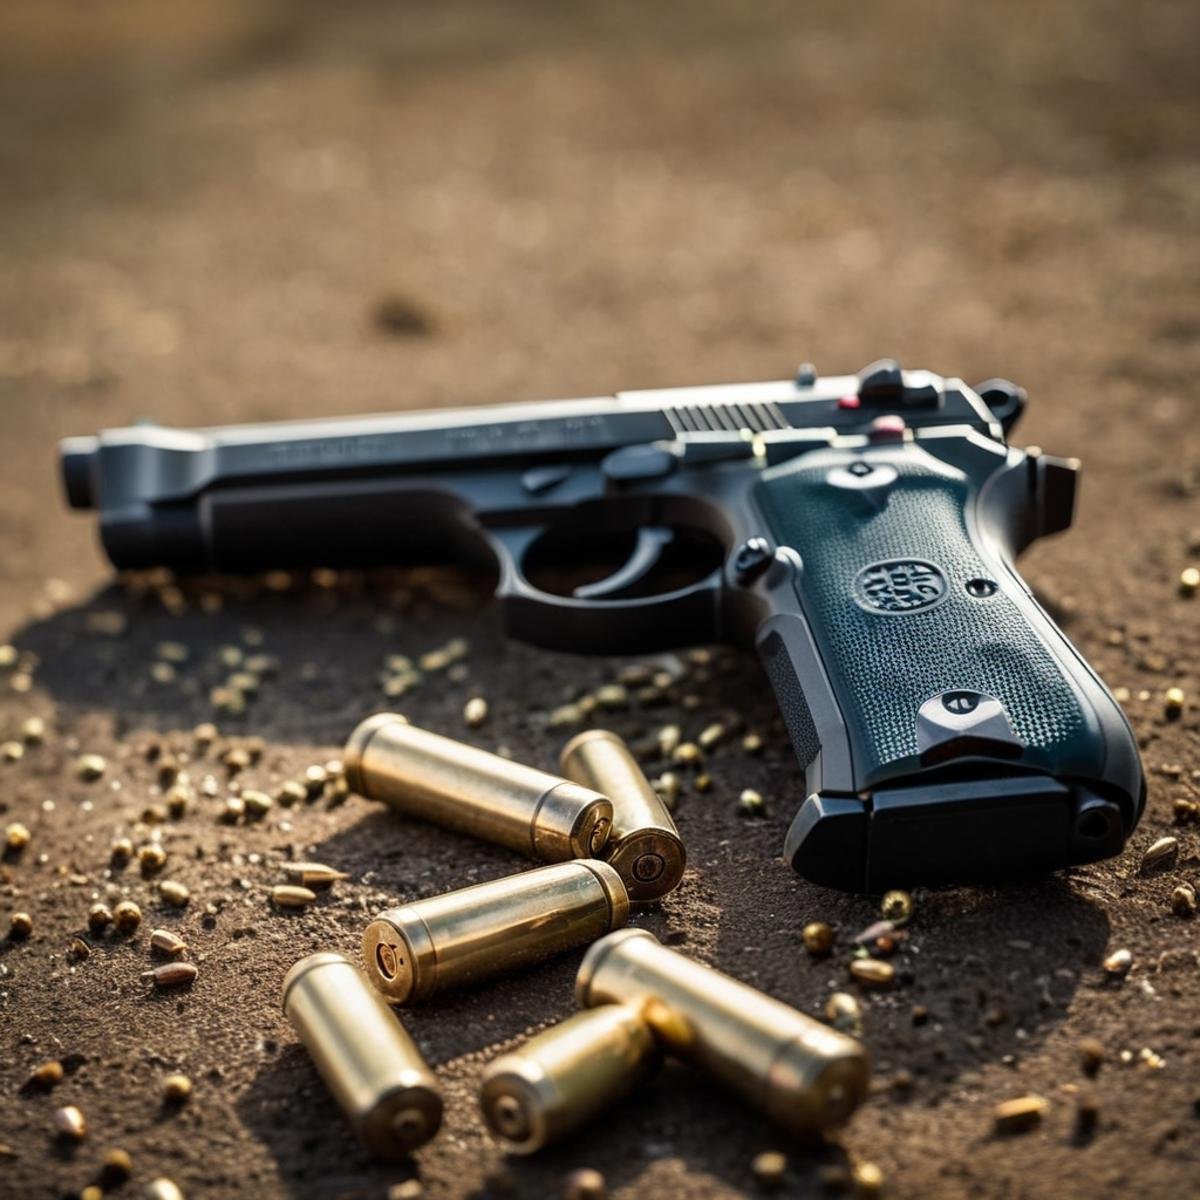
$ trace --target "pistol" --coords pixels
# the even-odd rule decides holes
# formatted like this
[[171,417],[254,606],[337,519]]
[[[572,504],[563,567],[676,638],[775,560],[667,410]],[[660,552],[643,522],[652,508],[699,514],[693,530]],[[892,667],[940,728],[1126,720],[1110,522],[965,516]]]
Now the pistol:
[[1078,462],[1008,445],[1007,436],[1026,405],[1024,390],[999,378],[975,386],[883,359],[852,375],[821,377],[808,363],[785,381],[628,392],[593,398],[326,420],[183,430],[141,425],[63,441],[60,460],[70,506],[97,510],[104,547],[116,567],[235,572],[456,560],[489,563],[497,569],[496,595],[511,635],[547,648],[592,653],[645,653],[720,641],[757,647],[804,776],[783,856],[808,880],[838,889],[875,891],[898,884],[993,881],[1040,873],[1119,854],[1144,805],[1145,784],[1135,739],[1117,702],[1018,576],[1013,560],[1034,539],[1066,529],[1073,514]]

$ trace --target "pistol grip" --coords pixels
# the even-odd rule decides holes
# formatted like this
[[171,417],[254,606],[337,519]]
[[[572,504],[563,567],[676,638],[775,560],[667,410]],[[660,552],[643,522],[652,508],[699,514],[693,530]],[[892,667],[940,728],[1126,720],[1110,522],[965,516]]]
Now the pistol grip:
[[769,583],[774,613],[759,631],[758,644],[806,773],[806,803],[787,840],[787,855],[802,874],[832,886],[873,889],[903,882],[967,881],[1051,868],[1117,854],[1140,811],[1145,789],[1135,743],[1118,705],[1037,603],[1011,565],[1022,545],[1063,520],[1038,508],[1047,495],[1046,464],[1016,452],[968,455],[964,465],[952,465],[915,443],[902,441],[855,450],[818,451],[765,473],[754,495],[778,550]]

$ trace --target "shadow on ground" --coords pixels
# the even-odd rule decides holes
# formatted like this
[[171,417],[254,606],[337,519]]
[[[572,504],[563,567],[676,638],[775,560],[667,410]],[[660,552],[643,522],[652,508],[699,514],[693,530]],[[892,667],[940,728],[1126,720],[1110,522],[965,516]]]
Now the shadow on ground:
[[[270,748],[257,783],[269,786],[313,755],[330,756],[363,715],[398,706],[419,722],[549,767],[565,733],[545,728],[547,710],[613,677],[613,662],[542,653],[505,641],[477,580],[453,579],[456,608],[446,607],[446,589],[427,574],[340,575],[332,587],[268,580],[167,583],[133,579],[27,627],[15,640],[33,674],[32,702],[110,721],[117,741],[185,730],[214,716],[210,695],[237,671],[230,650],[273,660],[242,715],[216,715],[223,735],[262,735]],[[509,1178],[519,1195],[552,1194],[568,1171],[583,1164],[601,1168],[614,1188],[629,1182],[670,1195],[674,1173],[711,1176],[734,1188],[749,1186],[749,1161],[760,1149],[788,1149],[794,1188],[807,1195],[846,1157],[834,1144],[790,1145],[747,1104],[701,1075],[674,1065],[599,1121],[532,1159],[506,1158],[484,1133],[477,1116],[477,1083],[486,1060],[574,1010],[573,981],[582,950],[529,971],[404,1012],[401,1017],[444,1082],[448,1109],[442,1135],[408,1164],[375,1165],[357,1148],[308,1057],[281,1024],[278,1052],[231,1064],[228,1083],[235,1119],[268,1151],[289,1192],[299,1198],[370,1196],[417,1171],[437,1178],[440,1158],[469,1150],[473,1173],[460,1181],[468,1195],[496,1195]],[[778,859],[797,775],[768,688],[751,654],[719,652],[704,669],[691,668],[668,707],[606,713],[599,719],[630,738],[672,721],[690,733],[733,713],[767,735],[767,753],[750,759],[732,747],[711,756],[712,794],[685,793],[677,818],[689,847],[690,869],[680,891],[632,920],[676,946],[816,1016],[833,988],[848,989],[846,940],[878,916],[874,899],[823,891],[797,879]],[[918,893],[918,914],[894,958],[900,985],[892,992],[863,996],[866,1030],[877,1078],[874,1119],[886,1126],[892,1106],[936,1106],[985,1064],[1018,1062],[1062,1023],[1086,968],[1101,959],[1109,930],[1103,913],[1058,878],[1006,889],[955,889]],[[326,801],[274,813],[235,844],[264,856],[311,855],[351,872],[322,909],[320,926],[294,925],[311,944],[355,945],[367,918],[384,906],[524,869],[527,863],[511,853],[395,816],[356,798],[332,809]],[[433,675],[407,697],[387,698],[380,689],[388,655],[418,656],[459,636],[472,641],[464,679]],[[193,813],[178,829],[219,886],[236,887],[241,872],[228,828]],[[307,947],[281,928],[272,938],[257,938],[258,969],[279,979]],[[276,993],[237,994],[216,996],[229,1021],[278,1022]],[[840,930],[840,951],[826,961],[807,957],[798,931],[818,916]],[[742,786],[756,787],[772,800],[766,819],[746,822],[732,801]],[[486,694],[493,714],[484,730],[467,732],[460,716],[466,696]],[[186,648],[169,679],[153,666],[171,659],[164,643]]]

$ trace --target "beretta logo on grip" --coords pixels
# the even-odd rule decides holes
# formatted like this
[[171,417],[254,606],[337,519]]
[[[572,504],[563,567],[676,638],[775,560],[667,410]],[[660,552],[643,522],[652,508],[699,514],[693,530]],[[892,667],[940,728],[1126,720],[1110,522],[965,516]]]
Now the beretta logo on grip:
[[913,613],[930,609],[943,601],[949,593],[945,575],[938,567],[926,561],[914,559],[894,559],[873,564],[862,569],[854,579],[854,597],[860,606],[871,611],[895,615]]

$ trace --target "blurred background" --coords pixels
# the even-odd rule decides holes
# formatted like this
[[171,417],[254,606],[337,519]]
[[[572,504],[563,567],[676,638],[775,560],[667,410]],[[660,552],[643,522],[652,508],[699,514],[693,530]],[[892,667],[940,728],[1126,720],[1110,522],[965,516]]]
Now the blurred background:
[[[89,521],[65,516],[55,474],[55,439],[148,417],[169,424],[212,424],[786,377],[805,358],[827,373],[851,372],[883,354],[974,382],[1001,374],[1027,387],[1031,406],[1016,439],[1085,460],[1079,527],[1030,555],[1027,576],[1110,684],[1125,685],[1149,764],[1196,763],[1197,735],[1154,725],[1152,699],[1168,682],[1197,687],[1200,658],[1194,610],[1170,610],[1180,567],[1200,553],[1200,430],[1193,382],[1200,373],[1200,158],[1197,154],[1200,10],[1193,0],[1009,0],[1002,4],[688,1],[684,3],[445,0],[435,3],[209,0],[6,0],[0,13],[0,622],[4,640],[109,579]],[[983,1141],[991,1103],[1026,1086],[1052,1093],[1074,1070],[1074,1041],[1103,1021],[1157,1046],[1195,1034],[1194,982],[1159,1007],[1101,1009],[1090,985],[1049,1011],[1036,1061],[1021,1026],[981,1032],[973,980],[986,974],[991,996],[1042,996],[1063,955],[1099,955],[1111,920],[1122,933],[1155,922],[1106,867],[1089,877],[1109,908],[1039,892],[993,904],[947,899],[928,987],[961,996],[964,1021],[921,1051],[938,1082],[905,1108],[881,1101],[852,1128],[852,1150],[882,1163],[896,1195],[1157,1195],[1195,1178],[1186,1072],[1163,1075],[1089,1157],[1060,1129],[1012,1149]],[[208,1017],[184,1027],[161,1005],[156,1037],[220,1045],[232,1066],[225,1089],[158,1166],[198,1182],[219,1158],[229,1188],[241,1172],[257,1195],[382,1195],[382,1179],[348,1158],[329,1102],[268,1152],[281,1103],[312,1082],[300,1058],[263,1083],[254,1075],[236,969]],[[758,1126],[676,1094],[677,1118],[648,1103],[605,1155],[630,1195],[745,1195],[750,1153],[766,1145]],[[793,878],[750,865],[738,881],[714,868],[678,912],[693,941],[721,926],[722,963],[752,977],[761,963],[794,1002],[818,1006],[825,980],[789,976],[799,909],[815,901]],[[40,634],[48,671],[123,710],[136,691],[106,693],[118,667],[89,653],[70,617]],[[489,1186],[477,1131],[461,1125],[424,1162],[430,1196]],[[465,1100],[483,1040],[434,1019],[430,1028]],[[897,1003],[875,1028],[884,1067],[902,1065],[908,1007]],[[334,743],[345,719],[288,728],[265,715],[255,730],[284,740]],[[549,696],[573,678],[563,660],[512,650]],[[56,1196],[76,1175],[60,1164],[43,1175],[36,1146],[15,1169],[32,1196],[38,1179]],[[273,944],[254,1021],[275,1022],[273,982],[296,950]],[[699,862],[717,863],[745,825],[714,816]],[[543,1195],[580,1156],[527,1167],[524,1195]],[[521,706],[519,674],[500,685],[502,648],[484,652],[483,677]],[[507,1036],[556,1014],[541,1002],[502,1020]],[[304,611],[277,611],[298,649],[312,638]],[[1173,783],[1155,782],[1151,810],[1168,823]],[[157,723],[187,727],[191,711],[162,701]],[[486,1029],[498,1009],[486,997],[462,1011]],[[362,660],[379,653],[364,621],[355,627]],[[871,905],[846,899],[846,920],[869,921]],[[742,686],[772,706],[752,663]],[[1038,968],[1014,948],[1038,937]],[[105,1108],[120,1128],[124,1091]],[[501,648],[498,631],[485,623],[480,642]],[[1026,1053],[1024,1085],[1009,1068]],[[822,1187],[812,1166],[802,1194]]]
[[[1104,469],[1118,453],[1181,469],[1188,400],[1181,387],[1200,367],[1197,308],[1196,6],[1184,0],[982,4],[912,3],[539,3],[526,0],[325,3],[15,0],[0,9],[0,393],[5,441],[47,447],[7,465],[3,518],[30,552],[2,569],[30,579],[44,571],[31,496],[43,497],[52,438],[134,419],[212,423],[786,376],[803,357],[836,374],[886,354],[974,381],[1001,373],[1026,385],[1034,403],[1024,436]],[[77,522],[56,531],[86,556],[88,532]]]

